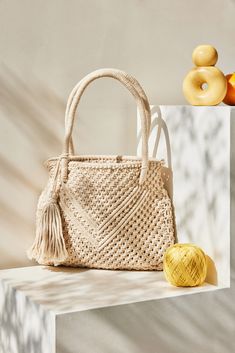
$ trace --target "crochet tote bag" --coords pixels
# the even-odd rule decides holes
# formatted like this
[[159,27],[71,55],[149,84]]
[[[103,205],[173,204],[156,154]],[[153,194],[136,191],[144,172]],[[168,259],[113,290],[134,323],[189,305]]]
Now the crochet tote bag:
[[[144,270],[162,270],[163,256],[166,249],[175,242],[173,213],[171,200],[164,186],[161,174],[164,162],[148,158],[148,140],[150,125],[150,107],[146,96],[142,88],[134,78],[119,70],[113,69],[102,69],[93,72],[80,81],[73,90],[68,100],[65,117],[65,135],[62,154],[58,157],[49,159],[46,163],[49,174],[49,180],[39,199],[36,218],[36,235],[34,243],[28,253],[29,258],[34,259],[40,264],[109,269]],[[103,77],[109,77],[120,81],[130,92],[135,98],[141,118],[142,150],[141,158],[133,156],[84,156],[74,155],[72,135],[76,110],[86,87],[94,80]]]

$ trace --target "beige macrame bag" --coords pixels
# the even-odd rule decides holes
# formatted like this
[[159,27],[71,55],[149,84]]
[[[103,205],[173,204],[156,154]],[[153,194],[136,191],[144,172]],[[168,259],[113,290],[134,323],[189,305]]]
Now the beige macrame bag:
[[[28,252],[28,256],[36,260],[41,264],[52,265],[62,264],[68,266],[110,269],[145,270],[161,270],[164,252],[175,240],[172,204],[164,185],[161,174],[163,162],[148,158],[148,140],[150,125],[150,107],[146,96],[142,88],[134,78],[119,70],[111,69],[102,69],[93,72],[80,81],[73,90],[68,100],[65,117],[65,138],[62,156],[49,159],[46,163],[49,173],[49,180],[39,199],[36,220],[36,236],[34,244]],[[142,157],[112,156],[80,156],[74,155],[72,136],[75,114],[78,105],[85,89],[94,80],[102,77],[111,77],[121,82],[132,94],[136,100],[141,119],[142,133]]]

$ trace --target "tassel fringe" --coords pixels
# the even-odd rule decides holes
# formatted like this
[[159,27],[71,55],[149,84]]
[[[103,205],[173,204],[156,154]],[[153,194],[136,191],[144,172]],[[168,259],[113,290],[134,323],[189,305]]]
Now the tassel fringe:
[[55,199],[51,199],[41,212],[41,215],[37,224],[36,235],[34,243],[30,249],[28,250],[27,254],[30,259],[34,259],[41,264],[46,263],[50,263],[59,264],[63,262],[68,256],[63,235],[61,216],[58,204]]

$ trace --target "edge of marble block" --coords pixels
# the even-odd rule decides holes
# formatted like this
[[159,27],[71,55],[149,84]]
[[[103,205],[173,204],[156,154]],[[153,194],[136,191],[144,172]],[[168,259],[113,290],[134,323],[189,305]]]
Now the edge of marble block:
[[[53,312],[46,310],[39,304],[33,301],[22,291],[18,290],[2,279],[0,281],[0,324],[1,328],[0,333],[0,351],[5,353],[10,352],[29,352],[33,351],[39,353],[55,353],[55,341],[56,337],[55,316]],[[49,331],[51,335],[47,335]]]
[[[231,207],[232,189],[231,187],[233,174],[232,169],[233,164],[231,160],[232,142],[233,144],[232,134],[234,137],[235,133],[232,133],[232,121],[235,117],[235,107],[230,106],[226,105],[212,106],[203,106],[181,105],[153,105],[152,103],[151,107],[152,119],[159,117],[159,112],[158,107],[162,108],[162,112],[163,118],[168,116],[168,122],[170,126],[174,123],[170,123],[174,117],[173,113],[179,113],[177,116],[178,122],[180,117],[180,112],[183,114],[184,112],[184,119],[187,118],[187,111],[190,115],[190,116],[195,114],[195,118],[198,117],[202,120],[200,123],[204,123],[203,122],[202,118],[205,111],[205,119],[207,111],[210,115],[212,117],[213,112],[217,112],[220,116],[220,118],[224,117],[227,122],[229,121],[229,126],[227,131],[230,135],[230,146],[228,152],[230,153],[226,156],[228,163],[228,174],[230,185],[230,193],[228,196],[227,203],[228,211],[230,208],[230,214],[228,214],[228,219],[230,216],[230,221],[227,226],[228,230],[226,237],[226,244],[227,249],[226,250],[227,264],[223,263],[223,271],[220,266],[219,269],[220,275],[218,279],[219,283],[219,286],[225,288],[230,287],[230,258],[229,260],[230,254],[231,228],[232,216],[231,211]],[[139,115],[137,109],[138,121],[138,132],[140,127],[140,122]],[[151,136],[150,142],[150,146],[152,147],[153,137]],[[140,156],[140,143],[138,149],[138,153]],[[201,125],[197,124],[197,128],[201,129],[200,128]],[[230,160],[230,166],[229,163],[229,158]],[[228,239],[228,234],[230,235]]]
[[149,301],[216,290],[223,288],[206,283],[203,286],[191,288],[177,288],[172,286],[167,283],[162,272],[122,271],[89,270],[83,271],[77,269],[63,268],[49,269],[42,266],[34,266],[0,271],[0,279],[15,291],[20,292],[31,301],[39,305],[43,310],[50,311],[55,315],[66,314],[66,313],[84,311],[95,309]]

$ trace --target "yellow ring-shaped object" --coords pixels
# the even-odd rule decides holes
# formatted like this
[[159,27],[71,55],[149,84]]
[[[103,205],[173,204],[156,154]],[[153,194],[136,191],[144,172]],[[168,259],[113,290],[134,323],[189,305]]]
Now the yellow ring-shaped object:
[[[226,94],[227,88],[227,82],[225,77],[221,71],[215,67],[196,67],[189,72],[185,78],[183,84],[183,92],[188,102],[193,105],[216,105],[220,103],[224,98]],[[207,85],[207,89],[203,89],[203,84]]]

